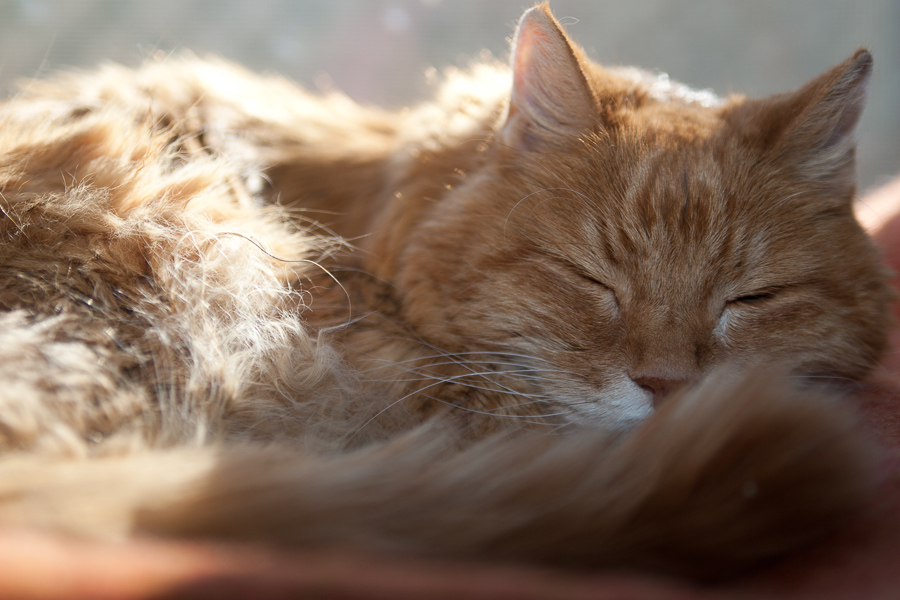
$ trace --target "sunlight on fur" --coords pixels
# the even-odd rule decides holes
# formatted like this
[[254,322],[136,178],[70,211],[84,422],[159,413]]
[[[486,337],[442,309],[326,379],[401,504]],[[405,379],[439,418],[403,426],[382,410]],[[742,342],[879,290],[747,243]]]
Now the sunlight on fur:
[[317,97],[281,78],[254,74],[215,58],[165,57],[133,70],[115,65],[28,82],[0,107],[0,304],[0,523],[108,539],[152,535],[247,539],[302,546],[337,546],[400,554],[537,563],[580,568],[633,568],[702,579],[730,576],[786,555],[835,530],[860,508],[872,486],[872,455],[839,396],[866,375],[886,349],[891,294],[878,253],[853,216],[855,132],[873,63],[863,50],[794,92],[760,100],[715,97],[635,68],[601,68],[569,39],[544,4],[523,15],[513,43],[511,67],[488,63],[446,73],[434,101],[396,113],[359,105],[337,93]]

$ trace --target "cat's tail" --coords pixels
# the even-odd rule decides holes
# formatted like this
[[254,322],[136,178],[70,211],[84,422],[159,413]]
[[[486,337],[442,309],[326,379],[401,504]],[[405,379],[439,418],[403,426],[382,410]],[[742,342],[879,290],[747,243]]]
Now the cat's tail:
[[[297,546],[336,545],[404,554],[532,562],[570,566],[639,568],[705,579],[727,576],[782,556],[828,533],[860,507],[871,490],[873,454],[835,401],[817,394],[791,391],[785,379],[754,377],[735,378],[720,374],[664,406],[622,441],[590,430],[563,434],[505,436],[454,451],[439,439],[425,440],[421,434],[380,447],[333,458],[305,458],[283,447],[232,449],[215,454],[192,452],[83,463],[79,474],[60,465],[56,477],[68,482],[46,490],[46,477],[31,469],[32,489],[9,495],[11,481],[0,467],[0,521],[6,521],[31,493],[29,516],[37,505],[53,527],[54,519],[75,522],[74,529],[89,529],[98,522],[118,517],[130,530],[154,534],[270,540]],[[127,487],[117,503],[109,499],[112,488]]]

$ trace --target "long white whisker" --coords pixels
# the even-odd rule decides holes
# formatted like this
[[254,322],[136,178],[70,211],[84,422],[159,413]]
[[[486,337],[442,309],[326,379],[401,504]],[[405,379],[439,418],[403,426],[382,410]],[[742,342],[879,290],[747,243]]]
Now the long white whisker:
[[529,423],[540,425],[550,425],[550,424],[532,420],[539,418],[559,416],[564,416],[571,413],[567,412],[552,413],[537,415],[512,415],[491,413],[459,405],[440,398],[428,396],[428,398],[451,407],[468,412],[496,417],[500,417],[514,419],[521,419],[523,420],[532,419]]
[[510,210],[507,214],[503,227],[503,235],[505,236],[508,223],[513,213],[523,202],[533,196],[544,192],[567,191],[572,193],[586,200],[590,203],[596,205],[596,201],[585,194],[569,187],[550,187],[537,190],[521,198]]
[[[420,388],[405,395],[392,402],[375,414],[359,427],[347,440],[351,440],[368,425],[388,410],[407,399],[423,393],[425,391],[439,385],[458,382],[460,379],[477,375],[494,373],[492,372],[485,372],[483,373],[469,373],[442,378],[440,378],[428,385]],[[497,391],[496,389],[486,388],[480,388],[466,384],[477,389],[483,389],[486,391]],[[524,396],[526,395],[513,391],[512,393],[517,396]]]
[[[457,361],[446,361],[427,363],[420,366],[408,366],[417,361],[409,360],[411,361],[397,362],[385,361],[387,366],[395,366],[407,371],[421,371],[429,368],[452,365],[467,366],[473,365],[482,366],[516,367],[514,369],[490,371],[498,375],[517,373],[557,373],[568,374],[568,372],[560,369],[550,369],[534,368],[527,365],[512,362],[490,361],[466,361],[464,364]],[[372,367],[358,371],[364,373],[382,370],[385,367]]]
[[464,374],[446,378],[435,376],[430,376],[397,380],[392,380],[407,382],[432,380],[437,382],[450,383],[456,383],[464,385],[466,388],[491,392],[502,391],[517,396],[528,398],[540,398],[545,396],[542,394],[532,394],[516,391],[506,387],[496,382],[491,381],[491,383],[496,383],[496,387],[489,387],[466,382],[461,380],[468,377],[484,375],[484,373],[475,373],[473,374]]

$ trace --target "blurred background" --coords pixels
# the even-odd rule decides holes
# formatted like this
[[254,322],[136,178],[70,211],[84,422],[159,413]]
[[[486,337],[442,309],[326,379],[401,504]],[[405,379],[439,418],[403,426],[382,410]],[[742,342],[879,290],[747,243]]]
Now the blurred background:
[[[85,68],[106,60],[136,65],[153,52],[216,53],[257,70],[277,71],[312,88],[338,88],[360,101],[397,107],[428,98],[427,70],[464,65],[488,54],[505,60],[514,24],[529,0],[46,0],[0,0],[0,85],[6,93],[19,80],[73,67]],[[734,91],[756,96],[793,89],[865,45],[874,52],[877,66],[861,128],[859,157],[863,190],[900,171],[900,0],[552,0],[551,7],[570,33],[598,62],[656,68],[696,88],[711,88],[721,95]]]

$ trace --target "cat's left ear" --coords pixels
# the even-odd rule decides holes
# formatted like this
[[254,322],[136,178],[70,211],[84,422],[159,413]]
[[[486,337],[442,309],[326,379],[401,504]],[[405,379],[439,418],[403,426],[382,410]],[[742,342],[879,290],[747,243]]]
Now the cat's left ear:
[[523,151],[536,150],[559,143],[591,128],[594,122],[595,107],[594,98],[575,49],[544,3],[528,10],[519,21],[513,47],[513,85],[506,121],[499,133],[503,143]]
[[764,101],[758,101],[762,108],[756,116],[756,130],[774,155],[779,165],[795,168],[800,177],[830,191],[843,195],[851,194],[855,188],[855,133],[864,106],[873,64],[872,55],[867,51],[861,49],[843,63],[817,77],[795,92],[777,96]]

